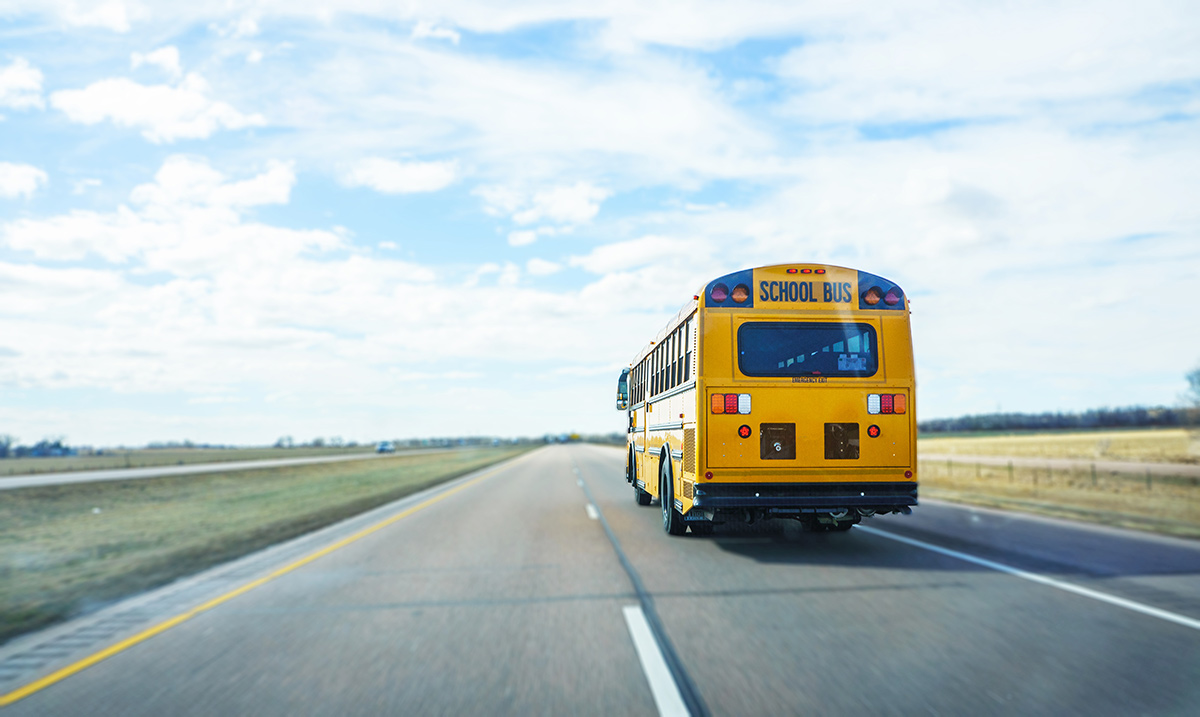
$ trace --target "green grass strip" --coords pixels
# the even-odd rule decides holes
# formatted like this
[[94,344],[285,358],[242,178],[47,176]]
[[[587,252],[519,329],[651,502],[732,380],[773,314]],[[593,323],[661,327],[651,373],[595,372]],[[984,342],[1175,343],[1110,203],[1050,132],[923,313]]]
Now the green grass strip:
[[119,599],[321,527],[524,452],[528,447],[470,449],[360,461],[234,472],[20,489],[5,492],[0,503],[0,641],[98,608]]

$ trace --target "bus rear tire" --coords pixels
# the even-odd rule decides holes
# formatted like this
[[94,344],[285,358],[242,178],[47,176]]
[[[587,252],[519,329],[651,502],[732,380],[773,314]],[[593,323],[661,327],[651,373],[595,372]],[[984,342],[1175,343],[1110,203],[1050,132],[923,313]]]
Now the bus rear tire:
[[663,467],[660,472],[660,499],[662,510],[664,531],[671,535],[683,535],[687,529],[682,516],[674,507],[673,484],[668,461],[663,461]]

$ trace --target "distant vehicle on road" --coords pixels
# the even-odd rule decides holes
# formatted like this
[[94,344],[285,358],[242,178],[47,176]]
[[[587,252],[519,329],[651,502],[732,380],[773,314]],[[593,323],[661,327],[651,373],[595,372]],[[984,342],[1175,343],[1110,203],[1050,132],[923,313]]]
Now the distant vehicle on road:
[[396,449],[393,442],[384,440],[378,443],[376,447],[376,453],[394,453]]
[[627,477],[641,506],[660,499],[664,529],[671,534],[708,533],[716,523],[774,518],[794,518],[813,530],[846,530],[872,514],[907,513],[917,504],[915,382],[908,304],[903,289],[886,279],[860,270],[821,264],[793,264],[747,269],[715,279],[698,292],[637,355],[618,380],[617,408],[628,413]]

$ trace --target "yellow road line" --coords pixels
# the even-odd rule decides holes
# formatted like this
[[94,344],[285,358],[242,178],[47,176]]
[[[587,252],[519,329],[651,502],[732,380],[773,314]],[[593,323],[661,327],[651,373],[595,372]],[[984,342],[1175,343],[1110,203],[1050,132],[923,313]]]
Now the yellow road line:
[[172,628],[188,620],[376,532],[475,484],[512,465],[510,464],[494,468],[479,476],[433,497],[322,549],[310,554],[267,575],[219,596],[185,612],[170,618],[130,637],[60,669],[27,685],[0,696],[0,707],[6,706],[31,695]]

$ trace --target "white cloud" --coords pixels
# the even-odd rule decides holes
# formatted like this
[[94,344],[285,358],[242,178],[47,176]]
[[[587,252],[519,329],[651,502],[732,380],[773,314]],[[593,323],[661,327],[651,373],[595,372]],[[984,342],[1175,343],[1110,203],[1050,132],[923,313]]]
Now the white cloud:
[[220,129],[232,130],[265,125],[266,119],[260,114],[243,114],[228,104],[210,98],[211,87],[199,74],[189,72],[178,85],[142,85],[124,78],[112,78],[96,82],[81,90],[61,90],[50,95],[51,106],[62,111],[73,121],[90,125],[109,120],[121,126],[140,128],[144,137],[154,143],[167,143],[182,139],[207,138]]
[[441,162],[401,162],[380,158],[367,158],[360,161],[342,175],[341,180],[348,187],[368,187],[383,193],[393,194],[429,192],[441,190],[453,183],[457,177],[458,171],[456,163],[451,161]]
[[483,198],[485,211],[494,216],[511,215],[512,221],[518,225],[527,226],[543,222],[547,224],[533,229],[520,229],[508,233],[508,243],[513,246],[521,246],[534,243],[539,236],[568,232],[574,227],[590,222],[598,214],[601,203],[611,195],[610,191],[582,181],[569,185],[560,185],[531,193],[511,186],[486,186],[475,189],[474,194]]
[[525,246],[536,242],[538,235],[537,231],[527,230],[518,230],[509,233],[507,239],[510,246]]
[[41,93],[42,89],[43,75],[24,58],[17,57],[8,66],[0,66],[0,107],[18,109],[42,108],[44,104]]
[[711,255],[712,249],[708,240],[699,238],[689,240],[675,237],[650,235],[632,240],[600,245],[587,255],[570,257],[569,263],[593,274],[607,274],[626,271],[649,264],[659,264],[676,267],[680,261],[692,262],[699,256]]
[[556,273],[562,269],[561,265],[557,263],[535,257],[529,260],[526,265],[526,272],[533,276],[547,276]]
[[537,192],[533,196],[529,207],[520,211],[513,215],[514,221],[519,224],[527,224],[543,221],[566,224],[580,224],[590,221],[598,213],[601,203],[611,195],[610,191],[590,185],[586,182],[578,182],[569,186],[562,186]]
[[418,21],[414,27],[411,34],[412,39],[440,39],[447,40],[456,45],[460,42],[460,33],[451,29],[439,27],[428,21]]
[[136,69],[143,65],[150,65],[159,67],[173,79],[179,79],[182,75],[179,51],[175,46],[166,46],[145,54],[134,52],[131,56],[131,68]]
[[260,31],[258,22],[254,17],[246,15],[226,23],[214,23],[210,24],[210,29],[217,33],[220,37],[231,39],[239,39],[257,36]]
[[61,7],[61,14],[64,20],[70,25],[80,27],[99,27],[123,34],[131,30],[126,5],[118,0],[112,0],[94,5],[86,10],[79,10],[73,1],[65,4]]
[[1009,117],[1067,111],[1064,107],[1089,106],[1086,115],[1106,114],[1106,121],[1135,119],[1176,110],[1169,92],[1149,102],[1141,92],[1193,81],[1200,73],[1196,6],[1185,2],[1159,2],[1150,7],[1119,3],[1069,3],[990,5],[912,5],[898,11],[889,23],[859,22],[849,14],[787,53],[777,65],[780,75],[796,84],[789,111],[815,121],[887,122]]
[[315,249],[327,250],[341,246],[344,241],[335,232],[297,231],[244,223],[239,213],[249,206],[286,203],[295,178],[290,164],[273,162],[265,172],[246,180],[231,182],[204,161],[177,156],[168,158],[157,173],[154,182],[136,186],[129,197],[136,208],[121,206],[111,213],[79,210],[44,219],[19,219],[0,226],[0,243],[50,261],[75,260],[94,255],[116,264],[137,260],[150,270],[182,274],[205,273],[225,262],[274,261]]
[[84,194],[88,190],[92,188],[102,186],[102,180],[95,178],[84,178],[73,182],[72,193],[78,195]]
[[0,197],[10,199],[19,197],[30,198],[39,188],[47,183],[48,179],[46,172],[31,165],[0,162]]
[[180,208],[200,205],[237,208],[269,204],[286,204],[296,180],[292,162],[270,162],[267,171],[252,178],[237,182],[226,182],[223,174],[203,160],[177,155],[166,159],[156,174],[154,182],[135,187],[130,196],[134,203],[172,212]]

